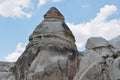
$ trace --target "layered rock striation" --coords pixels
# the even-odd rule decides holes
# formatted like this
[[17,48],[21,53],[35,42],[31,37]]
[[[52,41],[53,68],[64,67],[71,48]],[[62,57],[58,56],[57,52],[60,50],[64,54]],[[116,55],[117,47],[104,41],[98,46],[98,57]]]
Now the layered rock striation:
[[77,68],[77,56],[78,52],[75,43],[75,39],[72,33],[64,21],[64,16],[54,7],[52,7],[44,16],[44,20],[38,25],[31,35],[30,34],[29,41],[30,41],[26,48],[26,49],[24,52],[17,61],[15,65],[14,70],[15,79],[18,80],[73,80],[74,75],[75,76]]
[[7,62],[0,62],[0,80],[120,80],[120,36],[117,37],[109,41],[108,41],[101,37],[93,37],[89,38],[86,44],[86,50],[82,52],[78,52],[78,51],[75,44],[75,39],[72,33],[68,27],[65,22],[64,16],[54,7],[53,7],[48,10],[48,11],[44,16],[44,20],[38,25],[30,36],[28,45],[27,45],[25,50],[22,55],[18,58],[17,62],[13,63]]

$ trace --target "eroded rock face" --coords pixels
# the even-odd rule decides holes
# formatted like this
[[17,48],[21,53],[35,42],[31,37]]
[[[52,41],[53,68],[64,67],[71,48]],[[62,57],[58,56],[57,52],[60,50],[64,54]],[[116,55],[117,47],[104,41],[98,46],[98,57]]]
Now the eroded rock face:
[[24,52],[23,53],[15,63],[4,62],[0,62],[0,80],[120,80],[120,36],[109,41],[105,40],[104,38],[98,37],[93,37],[87,40],[86,49],[84,52],[78,52],[78,51],[75,44],[75,39],[72,33],[64,21],[65,20],[63,15],[54,7],[52,7],[44,16],[44,20],[39,24],[30,36],[29,38],[29,42]]
[[44,20],[39,24],[35,30],[34,30],[29,39],[30,41],[26,48],[26,49],[24,52],[17,61],[14,68],[14,72],[16,80],[73,80],[74,75],[75,76],[77,69],[77,60],[78,60],[77,56],[78,52],[75,44],[75,40],[73,35],[72,33],[66,24],[65,24],[63,15],[54,7],[52,7],[44,16]]
[[100,37],[90,37],[92,38],[88,39],[86,46],[86,49],[93,49],[99,47],[103,47],[108,46],[108,43],[104,38]]
[[115,38],[110,41],[106,41],[105,39],[99,37],[97,38],[98,37],[95,37],[88,39],[88,41],[86,45],[87,47],[85,51],[83,53],[83,57],[82,55],[81,60],[79,64],[79,70],[75,77],[74,76],[74,80],[119,80],[120,78],[120,56],[119,49],[120,51],[119,46],[120,46],[119,41],[120,43],[120,37]]
[[14,63],[4,62],[0,62],[0,80],[15,80],[15,78],[13,74],[13,71]]

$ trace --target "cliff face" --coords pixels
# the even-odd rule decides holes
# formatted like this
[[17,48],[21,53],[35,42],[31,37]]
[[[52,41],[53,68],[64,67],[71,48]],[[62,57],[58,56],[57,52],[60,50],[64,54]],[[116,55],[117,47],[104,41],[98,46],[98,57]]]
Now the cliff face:
[[48,10],[48,11],[44,16],[44,20],[39,24],[30,36],[29,38],[29,42],[24,52],[23,53],[15,63],[1,62],[0,63],[0,80],[120,80],[120,36],[111,40],[112,41],[107,41],[104,39],[100,37],[93,37],[87,40],[86,49],[84,52],[78,52],[78,51],[75,44],[75,39],[72,33],[64,21],[65,20],[63,15],[54,7],[53,7]]

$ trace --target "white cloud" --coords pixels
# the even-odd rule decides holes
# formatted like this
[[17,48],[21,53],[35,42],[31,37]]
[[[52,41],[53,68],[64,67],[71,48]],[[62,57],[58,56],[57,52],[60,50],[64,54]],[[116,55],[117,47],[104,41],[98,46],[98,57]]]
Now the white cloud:
[[[120,19],[114,19],[107,21],[109,20],[105,20],[110,16],[112,15],[117,11],[117,7],[113,5],[105,5],[104,7],[100,9],[100,11],[95,18],[91,19],[90,21],[85,23],[75,24],[67,23],[67,24],[72,31],[75,36],[76,40],[77,47],[80,48],[83,46],[84,46],[84,45],[88,38],[93,37],[101,36],[102,37],[108,40],[109,40],[119,35],[120,35]],[[5,57],[3,58],[7,61],[11,61],[10,62],[16,61],[21,54],[24,50],[25,49],[25,45],[21,43],[18,43],[18,44],[15,51],[9,54]]]
[[25,17],[30,18],[31,16],[32,15],[28,12],[24,10],[26,9],[30,9],[31,1],[29,0],[1,0],[0,3],[0,16],[9,17],[16,17],[20,18],[21,17]]
[[120,35],[120,19],[114,19],[107,21],[109,20],[105,20],[110,16],[112,15],[117,11],[117,7],[114,5],[105,5],[104,7],[100,9],[100,11],[95,18],[91,19],[90,21],[85,23],[75,24],[67,23],[69,27],[72,31],[75,36],[76,40],[77,47],[80,48],[83,46],[84,46],[84,45],[88,38],[92,37],[96,37],[100,36],[108,40],[109,40],[119,35]]
[[42,6],[49,2],[54,2],[55,3],[63,1],[61,0],[39,0],[39,2],[38,6]]
[[39,0],[39,6],[45,5],[47,1],[48,0]]
[[108,17],[113,14],[113,13],[117,11],[117,7],[113,5],[105,5],[104,7],[100,9],[100,11],[97,15],[97,17],[93,19],[94,21],[98,22],[105,21],[103,20],[107,19],[107,17]]
[[18,57],[22,54],[25,49],[26,44],[21,43],[19,42],[16,47],[16,50],[13,52],[4,57],[5,61],[14,62],[18,59]]

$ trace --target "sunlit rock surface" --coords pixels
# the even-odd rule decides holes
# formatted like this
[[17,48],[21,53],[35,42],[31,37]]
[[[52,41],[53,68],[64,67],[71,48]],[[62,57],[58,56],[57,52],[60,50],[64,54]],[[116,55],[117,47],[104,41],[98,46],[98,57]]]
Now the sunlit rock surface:
[[86,49],[93,49],[99,47],[103,47],[108,46],[108,42],[103,38],[101,37],[90,37],[92,38],[88,39],[86,47]]
[[98,37],[93,37],[89,39],[88,40],[86,46],[87,46],[85,51],[81,53],[84,55],[82,56],[80,61],[79,64],[79,68],[77,73],[73,80],[120,80],[120,54],[119,50],[120,50],[119,48],[120,44],[119,45],[120,39],[119,35],[118,37],[113,39],[109,41],[106,41],[105,39]]
[[77,59],[78,52],[75,43],[75,39],[72,33],[64,21],[64,18],[62,14],[54,7],[52,7],[44,16],[44,20],[38,25],[29,38],[29,42],[30,41],[26,48],[26,49],[22,55],[19,58],[16,63],[14,68],[15,78],[17,80],[73,80],[74,75],[75,76],[77,69],[77,63],[78,57]]
[[0,62],[0,80],[120,80],[120,36],[117,37],[109,41],[108,41],[101,37],[93,37],[89,38],[86,44],[86,50],[82,52],[78,52],[78,51],[75,44],[75,39],[72,33],[68,27],[65,22],[64,16],[54,7],[53,7],[48,10],[48,11],[44,16],[44,20],[38,25],[30,36],[29,38],[29,42],[24,52],[23,53],[15,63],[4,62]]

